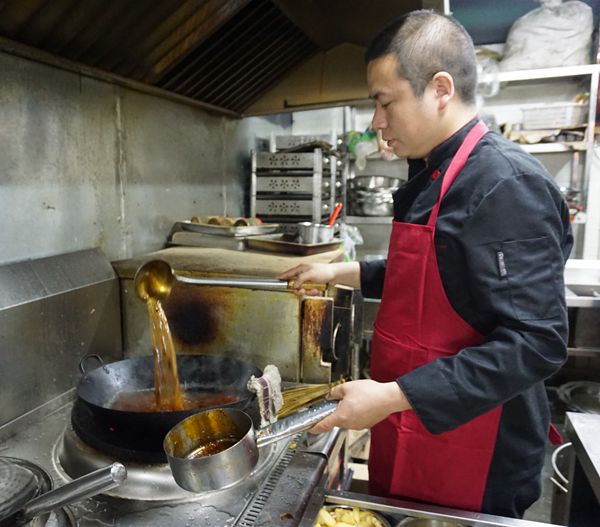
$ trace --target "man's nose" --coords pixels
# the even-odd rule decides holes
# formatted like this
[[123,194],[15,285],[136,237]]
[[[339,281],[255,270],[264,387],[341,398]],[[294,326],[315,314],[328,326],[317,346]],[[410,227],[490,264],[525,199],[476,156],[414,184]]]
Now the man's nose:
[[372,119],[372,128],[375,130],[380,130],[385,128],[387,124],[385,118],[384,113],[381,108],[376,107]]

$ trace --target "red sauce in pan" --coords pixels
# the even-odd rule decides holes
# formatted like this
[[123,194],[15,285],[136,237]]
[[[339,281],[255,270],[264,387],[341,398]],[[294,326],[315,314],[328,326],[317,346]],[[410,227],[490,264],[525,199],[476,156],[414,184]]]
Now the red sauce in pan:
[[[122,411],[135,412],[152,412],[169,411],[173,409],[161,407],[157,404],[154,390],[145,390],[147,391],[125,392],[120,392],[111,405],[111,409]],[[233,403],[239,400],[239,396],[225,393],[201,392],[183,392],[183,404],[181,408],[177,408],[177,410],[192,410],[213,407],[217,407]]]

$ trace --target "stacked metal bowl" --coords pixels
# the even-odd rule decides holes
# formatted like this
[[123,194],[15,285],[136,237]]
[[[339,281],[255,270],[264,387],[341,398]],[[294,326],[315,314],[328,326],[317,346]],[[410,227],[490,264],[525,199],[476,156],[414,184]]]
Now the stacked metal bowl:
[[393,216],[393,194],[400,184],[400,179],[387,176],[356,176],[350,180],[349,197],[350,208],[353,215],[362,216]]

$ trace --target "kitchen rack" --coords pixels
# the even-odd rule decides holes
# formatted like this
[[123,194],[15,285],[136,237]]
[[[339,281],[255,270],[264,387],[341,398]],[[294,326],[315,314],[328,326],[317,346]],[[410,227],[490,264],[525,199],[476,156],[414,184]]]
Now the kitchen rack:
[[265,221],[283,223],[296,223],[302,221],[310,221],[321,224],[333,211],[336,202],[345,202],[346,163],[338,155],[324,152],[320,147],[310,152],[251,152],[251,168],[250,216],[257,216]]
[[[562,101],[570,100],[581,90],[589,92],[589,101],[585,126],[585,137],[583,141],[567,142],[543,143],[521,145],[523,149],[539,158],[543,164],[550,164],[546,155],[555,154],[571,155],[572,170],[580,173],[572,173],[571,182],[579,193],[579,200],[585,212],[578,220],[578,228],[582,230],[581,242],[576,245],[577,253],[573,256],[596,259],[600,256],[600,203],[597,196],[600,195],[600,172],[592,170],[595,143],[596,111],[600,73],[600,64],[584,65],[504,72],[498,72],[494,78],[491,74],[479,80],[483,82],[499,81],[500,85],[499,93],[495,96],[485,100],[484,110],[498,116],[498,121],[502,123],[503,112],[511,111],[510,107],[525,109],[528,105],[523,101],[529,96],[539,99],[541,94],[544,100],[550,101],[553,97]],[[565,89],[565,85],[572,81],[572,85]],[[583,166],[579,168],[579,158]],[[512,90],[512,95],[507,94]]]

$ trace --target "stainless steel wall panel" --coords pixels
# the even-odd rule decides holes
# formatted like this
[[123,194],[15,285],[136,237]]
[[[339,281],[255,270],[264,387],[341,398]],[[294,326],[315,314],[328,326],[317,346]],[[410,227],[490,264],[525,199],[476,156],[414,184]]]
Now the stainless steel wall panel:
[[[27,261],[0,267],[0,277],[12,277],[12,281],[1,280],[3,303],[0,309],[0,383],[2,394],[0,401],[0,426],[74,387],[79,379],[78,363],[88,353],[99,353],[107,362],[122,358],[121,327],[118,282],[107,259],[96,249],[34,261]],[[4,298],[14,299],[7,302]],[[83,279],[87,272],[87,280]]]

